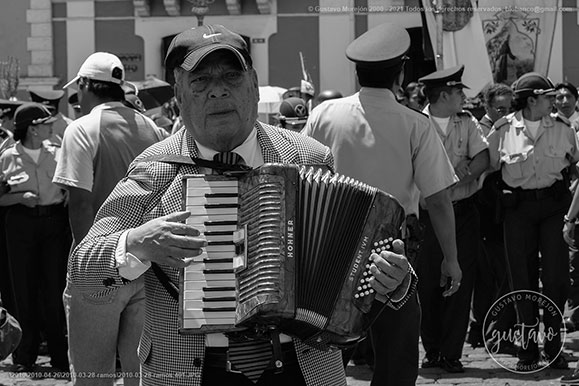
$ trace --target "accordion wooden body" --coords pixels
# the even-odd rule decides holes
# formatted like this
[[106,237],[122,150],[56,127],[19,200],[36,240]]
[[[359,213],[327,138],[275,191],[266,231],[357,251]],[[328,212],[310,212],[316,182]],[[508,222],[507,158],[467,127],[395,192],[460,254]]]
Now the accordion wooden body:
[[347,346],[360,340],[373,320],[386,304],[374,300],[375,292],[368,284],[371,275],[369,258],[371,253],[389,249],[392,240],[399,237],[404,217],[404,210],[393,197],[377,189],[344,176],[314,167],[280,164],[266,164],[239,177],[211,175],[184,176],[184,209],[193,213],[187,223],[200,229],[208,240],[204,254],[195,258],[195,262],[182,271],[180,283],[180,333],[232,332],[241,330],[258,332],[271,327],[321,349]]

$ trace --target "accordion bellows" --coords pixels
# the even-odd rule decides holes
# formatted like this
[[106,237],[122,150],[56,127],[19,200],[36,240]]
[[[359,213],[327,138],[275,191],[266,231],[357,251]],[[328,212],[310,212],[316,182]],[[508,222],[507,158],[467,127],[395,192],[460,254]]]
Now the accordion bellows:
[[[384,307],[384,303],[374,301],[374,291],[368,284],[371,274],[369,270],[371,253],[390,248],[392,240],[399,237],[404,215],[402,207],[393,197],[375,188],[347,177],[318,168],[281,164],[267,164],[240,177],[195,175],[184,177],[184,207],[193,212],[189,222],[203,231],[208,241],[207,251],[183,272],[180,285],[180,333],[226,332],[244,329],[257,333],[275,328],[320,349],[349,345],[361,339],[372,321]],[[223,189],[229,184],[231,191]],[[200,201],[195,195],[203,196]]]

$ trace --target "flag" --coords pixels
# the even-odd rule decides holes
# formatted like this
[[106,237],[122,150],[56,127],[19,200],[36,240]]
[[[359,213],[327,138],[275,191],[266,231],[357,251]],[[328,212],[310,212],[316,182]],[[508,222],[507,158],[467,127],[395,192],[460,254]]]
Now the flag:
[[480,15],[488,53],[495,81],[510,84],[525,73],[533,71],[546,75],[548,74],[559,1],[555,0],[479,0]]
[[428,31],[435,56],[442,56],[437,61],[437,71],[461,65],[466,67],[461,81],[470,88],[463,90],[468,97],[475,97],[487,85],[493,81],[491,67],[488,57],[480,15],[476,6],[472,0],[444,0],[439,8],[439,13],[434,12],[437,8],[432,1],[425,0],[424,14],[427,24]]
[[310,95],[313,97],[315,94],[315,89],[313,85],[313,82],[309,73],[307,72],[303,55],[301,51],[299,53],[302,72],[302,79],[300,85],[300,92],[303,93]]

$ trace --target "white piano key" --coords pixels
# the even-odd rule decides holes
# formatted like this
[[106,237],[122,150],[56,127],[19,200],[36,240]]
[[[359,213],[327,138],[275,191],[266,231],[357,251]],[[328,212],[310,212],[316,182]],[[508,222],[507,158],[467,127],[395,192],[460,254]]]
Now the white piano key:
[[190,212],[191,216],[195,216],[199,215],[204,216],[208,216],[212,219],[212,216],[235,215],[237,220],[237,216],[238,208],[216,207],[208,208],[204,206],[186,206],[186,210]]
[[[186,221],[187,224],[194,226],[195,223],[218,222],[221,221],[236,222],[237,224],[238,218],[237,214],[223,214],[210,216],[205,213],[203,214],[198,214],[194,216],[189,217]],[[189,208],[184,209],[189,211]]]
[[225,319],[221,318],[215,319],[207,319],[203,318],[195,319],[189,319],[187,318],[183,320],[183,328],[188,329],[198,329],[204,326],[211,325],[235,325],[235,318]]
[[188,196],[186,199],[186,205],[197,206],[205,205],[210,204],[210,205],[225,204],[238,204],[239,200],[237,196],[235,197],[217,197],[195,196]]
[[[232,245],[208,245],[204,247],[205,251],[209,254],[209,257],[213,257],[215,258],[216,257],[211,254],[216,253],[222,253],[229,252],[233,254],[235,254],[235,245],[230,244]],[[230,256],[228,257],[232,257],[234,256]]]
[[206,274],[202,272],[191,271],[187,271],[185,274],[185,280],[190,281],[188,280],[200,281],[204,280],[209,281],[213,280],[214,281],[221,281],[228,280],[235,281],[235,273],[216,273]]
[[183,298],[187,300],[200,300],[205,298],[210,299],[215,298],[236,297],[236,291],[234,290],[207,291],[203,289],[196,290],[187,290],[183,292]]
[[200,232],[204,233],[208,231],[219,232],[234,232],[238,229],[236,224],[223,225],[225,224],[206,224],[203,222],[197,222],[193,221],[188,225],[191,225],[198,229]]
[[221,288],[225,289],[226,288],[231,290],[235,290],[235,281],[227,280],[190,280],[184,282],[184,291],[193,290],[201,290],[205,288]]
[[226,269],[234,269],[233,261],[229,262],[216,262],[204,261],[199,263],[195,262],[191,264],[191,265],[187,267],[189,272],[201,272],[205,270]]
[[184,303],[184,310],[193,310],[197,309],[201,310],[205,309],[224,308],[236,308],[236,301],[215,301],[193,300],[186,300]]
[[217,242],[222,241],[229,242],[233,242],[233,233],[229,233],[231,234],[220,235],[210,234],[206,234],[204,235],[207,241],[210,242]]
[[232,320],[232,325],[235,321],[235,311],[206,311],[195,309],[183,309],[183,314],[184,318],[193,319],[228,319]]

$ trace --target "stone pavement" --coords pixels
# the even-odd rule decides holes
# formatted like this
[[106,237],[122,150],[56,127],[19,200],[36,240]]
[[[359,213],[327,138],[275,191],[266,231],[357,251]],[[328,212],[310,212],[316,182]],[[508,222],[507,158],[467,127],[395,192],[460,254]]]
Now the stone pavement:
[[[546,369],[536,373],[528,375],[514,374],[502,368],[491,359],[484,348],[473,349],[469,346],[465,345],[463,353],[463,362],[466,371],[461,374],[449,374],[438,368],[424,370],[420,368],[417,384],[421,386],[430,385],[445,386],[456,385],[512,386],[525,386],[530,385],[537,386],[560,385],[559,378],[572,370],[556,370]],[[40,356],[35,369],[37,377],[33,378],[29,375],[10,372],[11,366],[11,359],[0,362],[0,386],[10,386],[63,385],[69,386],[73,384],[67,379],[59,379],[52,377],[43,378],[50,369],[49,358],[45,356]],[[347,368],[348,386],[369,386],[372,374],[369,366],[353,366],[351,362]],[[579,353],[579,331],[567,335],[565,347],[565,352],[571,357],[570,368],[573,369],[579,357],[572,354]],[[114,386],[122,386],[122,380],[117,380]],[[421,347],[421,359],[424,354]]]

